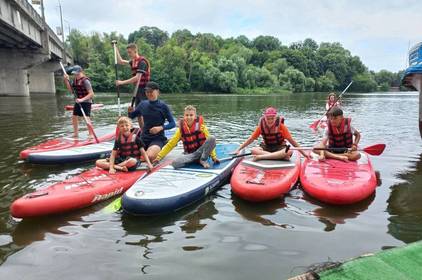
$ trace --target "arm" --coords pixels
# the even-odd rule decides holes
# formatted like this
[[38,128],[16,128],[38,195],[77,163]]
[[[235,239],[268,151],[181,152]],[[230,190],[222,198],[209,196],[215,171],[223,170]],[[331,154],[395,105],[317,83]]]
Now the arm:
[[[205,124],[202,124],[200,130],[201,128],[201,131],[205,136],[207,139],[209,136],[210,135],[208,130]],[[214,148],[211,153],[210,155],[212,159],[214,162],[218,161],[216,152],[215,148]]]
[[354,141],[352,145],[352,151],[356,151],[358,146],[359,140],[360,142],[361,135],[359,131],[355,129],[354,128],[354,132],[353,135],[355,136]]
[[71,94],[73,94],[73,90],[70,84],[69,77],[67,74],[64,74],[64,82],[68,90]]
[[130,107],[133,111],[129,112],[128,113],[128,117],[132,119],[133,119],[138,116],[142,116],[142,115],[141,111],[142,112],[141,108],[142,102],[137,105],[139,106],[136,106],[135,110],[133,110],[133,107]]
[[176,127],[176,124],[172,114],[168,106],[169,105],[164,105],[166,106],[165,115],[166,119],[168,120],[168,124],[163,126],[164,131],[165,130],[168,130],[173,128]]
[[234,153],[239,154],[240,151],[245,148],[257,139],[261,133],[260,127],[258,126],[249,138],[243,143],[240,146]]
[[[300,148],[300,146],[291,136],[287,138],[286,138],[289,142],[290,143],[295,147],[298,148]],[[306,154],[304,150],[299,150],[300,153],[306,158],[310,157],[307,155],[309,154]]]
[[87,91],[89,92],[88,95],[82,98],[80,98],[76,99],[76,102],[80,103],[93,98],[94,97],[94,93],[92,89],[91,83],[87,80],[85,80],[84,85]]
[[177,129],[175,133],[172,137],[168,142],[161,150],[154,161],[155,162],[157,162],[164,158],[177,144],[180,141],[181,135],[180,129]]
[[139,80],[142,74],[141,73],[137,73],[136,75],[126,80],[118,80],[116,81],[116,85],[121,86],[119,85],[133,84],[137,83]]
[[117,63],[122,65],[127,64],[129,64],[129,61],[127,60],[123,60],[120,54],[118,47],[116,45],[116,47]]

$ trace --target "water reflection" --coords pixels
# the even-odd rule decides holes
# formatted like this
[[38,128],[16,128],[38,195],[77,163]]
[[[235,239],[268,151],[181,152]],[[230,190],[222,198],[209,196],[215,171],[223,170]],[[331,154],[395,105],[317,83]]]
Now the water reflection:
[[371,196],[364,200],[354,204],[348,205],[337,206],[325,204],[319,201],[314,199],[308,195],[305,195],[305,199],[309,201],[312,204],[319,207],[312,210],[312,214],[317,217],[319,221],[325,225],[324,231],[331,231],[335,230],[337,224],[345,224],[347,220],[354,219],[358,217],[360,213],[361,213],[368,209],[369,206],[375,198],[375,191]]
[[388,231],[393,237],[406,243],[417,241],[422,239],[422,154],[421,154],[413,169],[398,175],[398,177],[404,181],[402,182],[391,186],[391,193],[388,201],[387,211],[391,216],[387,219],[389,220]]

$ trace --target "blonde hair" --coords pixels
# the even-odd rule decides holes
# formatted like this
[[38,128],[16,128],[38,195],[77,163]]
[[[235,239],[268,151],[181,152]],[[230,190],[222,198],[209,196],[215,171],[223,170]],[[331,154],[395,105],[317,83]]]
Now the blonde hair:
[[196,114],[196,107],[195,107],[192,105],[187,105],[184,109],[184,111],[194,111]]
[[117,122],[117,126],[120,126],[122,124],[127,124],[125,123],[132,125],[132,123],[131,119],[125,116],[123,116],[119,118]]

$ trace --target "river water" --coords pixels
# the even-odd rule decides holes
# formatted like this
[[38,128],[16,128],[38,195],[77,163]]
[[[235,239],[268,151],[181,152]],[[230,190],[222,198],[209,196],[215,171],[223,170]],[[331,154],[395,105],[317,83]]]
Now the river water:
[[[29,98],[0,97],[0,133],[2,156],[0,163],[0,279],[171,279],[175,280],[195,277],[202,279],[285,279],[303,272],[308,266],[328,261],[341,261],[369,252],[377,251],[422,239],[422,143],[418,130],[418,97],[416,93],[387,93],[347,94],[344,98],[344,110],[362,134],[361,147],[379,143],[388,144],[385,152],[380,157],[372,157],[373,166],[381,173],[381,182],[374,195],[361,203],[349,206],[330,206],[311,199],[297,185],[286,197],[264,203],[254,204],[243,201],[231,193],[230,185],[226,184],[205,199],[178,212],[162,216],[146,217],[131,217],[121,213],[106,213],[103,209],[108,202],[67,214],[32,220],[15,221],[10,217],[9,206],[17,198],[34,190],[62,180],[92,167],[93,163],[45,166],[27,164],[18,159],[19,151],[49,138],[65,135],[71,131],[70,112],[64,111],[63,105],[73,103],[69,96],[36,95]],[[256,124],[263,108],[269,105],[277,106],[286,118],[286,123],[294,138],[304,146],[313,145],[321,136],[311,132],[308,126],[323,113],[325,94],[307,94],[267,95],[164,95],[160,96],[171,106],[175,116],[181,116],[184,105],[193,104],[204,117],[210,130],[220,142],[239,142],[247,138]],[[95,127],[114,124],[118,112],[115,95],[108,93],[97,93],[96,101],[105,104],[104,109],[93,113]],[[121,99],[128,104],[130,97],[126,95]]]

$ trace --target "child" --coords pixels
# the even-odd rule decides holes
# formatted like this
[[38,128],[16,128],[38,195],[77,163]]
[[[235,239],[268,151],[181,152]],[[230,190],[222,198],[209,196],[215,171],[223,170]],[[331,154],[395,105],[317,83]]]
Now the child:
[[[132,43],[127,45],[127,53],[131,60],[126,60],[122,59],[118,49],[116,46],[117,62],[120,64],[125,64],[129,65],[131,69],[131,73],[132,77],[126,80],[116,80],[116,85],[118,86],[128,84],[132,84],[136,86],[139,79],[139,85],[135,100],[135,107],[142,101],[147,99],[145,91],[146,85],[150,78],[151,71],[149,61],[145,57],[138,54],[138,49],[136,44]],[[139,127],[143,128],[142,118],[138,118]]]
[[[152,81],[147,83],[146,88],[147,101],[143,101],[133,110],[130,106],[128,116],[131,118],[142,117],[144,125],[143,124],[141,137],[144,142],[147,149],[147,155],[151,161],[155,158],[167,141],[167,138],[165,137],[164,130],[173,129],[176,125],[174,119],[167,104],[157,99],[160,93],[158,84]],[[164,125],[166,119],[169,124]]]
[[180,168],[189,163],[198,161],[205,169],[210,167],[207,161],[210,155],[214,163],[219,163],[215,152],[216,140],[214,136],[210,135],[206,126],[203,121],[202,116],[197,116],[195,106],[189,105],[184,108],[184,118],[179,123],[179,127],[173,136],[160,152],[154,162],[157,162],[166,156],[177,144],[181,139],[184,147],[184,154],[173,161],[172,165],[175,169]]
[[140,164],[140,156],[142,155],[146,162],[148,169],[152,170],[153,167],[149,159],[146,155],[143,142],[139,135],[139,129],[132,128],[132,121],[127,117],[119,117],[117,124],[119,131],[118,137],[116,139],[110,158],[106,159],[101,159],[96,161],[96,166],[106,170],[109,169],[110,174],[114,174],[117,170],[125,172],[135,170]]
[[[292,151],[285,152],[286,140],[295,147],[300,147],[298,143],[292,137],[288,129],[284,124],[284,118],[280,116],[277,116],[277,110],[272,107],[268,107],[259,121],[259,123],[252,135],[234,152],[237,154],[255,140],[261,135],[263,137],[263,141],[259,147],[255,147],[251,149],[251,153],[255,155],[254,160],[269,159],[276,159],[289,160],[292,154]],[[309,156],[303,151],[299,151],[307,158]],[[266,155],[266,157],[262,156]]]
[[[329,158],[347,161],[355,161],[360,158],[360,154],[357,150],[357,147],[360,140],[360,133],[351,124],[351,118],[343,118],[343,111],[338,107],[334,107],[329,110],[327,127],[325,130],[323,140],[314,148],[327,148],[327,142],[328,144],[328,150],[314,150],[315,153],[319,154],[319,160],[324,160],[325,158]],[[343,148],[341,149],[329,150],[333,148]],[[352,148],[349,152],[348,148]]]
[[328,94],[327,99],[326,106],[326,110],[328,110],[333,107],[335,106],[340,107],[340,100],[337,100],[336,102],[336,94],[333,92],[332,92]]
[[[81,66],[77,65],[70,68],[70,74],[75,75],[73,82],[70,84],[68,75],[64,72],[64,78],[67,89],[68,88],[69,92],[73,92],[77,97],[75,101],[72,118],[72,122],[74,130],[73,134],[74,138],[78,138],[79,128],[78,130],[79,121],[78,117],[82,117],[83,115],[80,106],[82,107],[89,123],[90,121],[91,123],[90,116],[92,101],[93,96],[94,98],[94,94],[89,78],[85,74]],[[93,137],[92,131],[88,128],[89,134],[89,138],[92,139]]]

